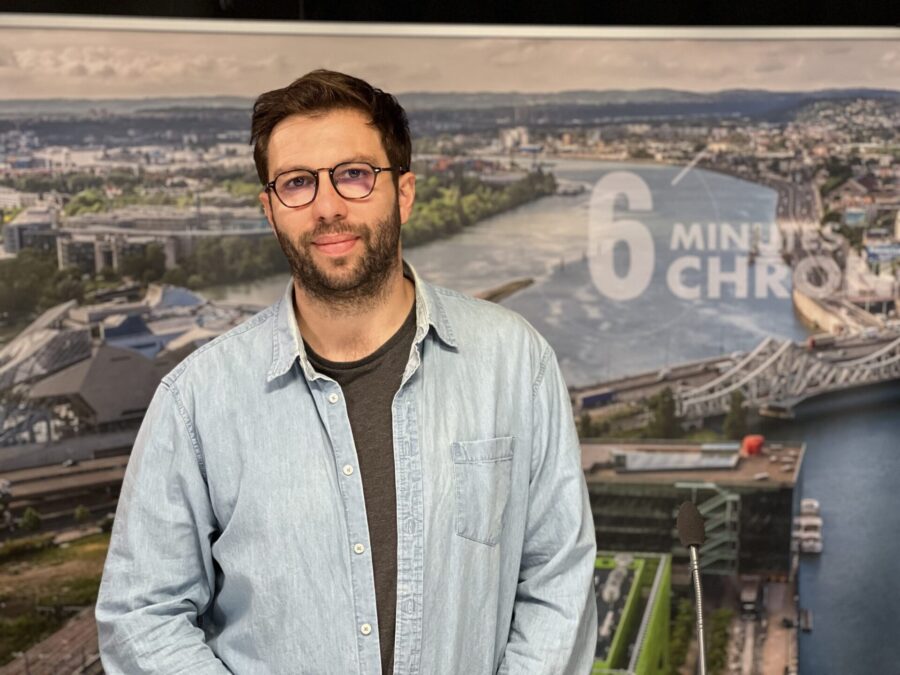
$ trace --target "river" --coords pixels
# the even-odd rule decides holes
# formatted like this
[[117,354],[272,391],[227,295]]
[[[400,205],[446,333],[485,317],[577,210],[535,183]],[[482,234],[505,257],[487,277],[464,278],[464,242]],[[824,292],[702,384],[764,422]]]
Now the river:
[[[532,277],[536,283],[502,302],[525,317],[552,343],[570,386],[663,367],[682,361],[752,348],[767,335],[800,340],[809,333],[791,308],[789,272],[777,257],[761,257],[742,274],[730,276],[746,251],[722,248],[724,230],[737,231],[742,223],[770,223],[774,218],[776,197],[772,190],[727,176],[695,169],[683,175],[678,167],[569,160],[557,162],[551,169],[559,178],[589,186],[581,195],[548,197],[484,221],[451,238],[411,249],[404,256],[425,279],[465,292],[483,291],[515,278]],[[895,507],[893,480],[900,472],[900,387],[895,385],[828,397],[802,405],[797,420],[768,427],[770,437],[807,441],[800,493],[819,499],[825,521],[823,555],[802,560],[800,574],[801,606],[814,610],[814,633],[800,635],[801,675],[898,672],[900,641],[892,639],[900,591],[895,575],[900,553],[900,510]],[[649,190],[652,208],[627,211],[620,202],[617,217],[639,222],[652,235],[652,279],[646,290],[631,300],[612,300],[598,289],[595,250],[591,246],[591,185],[612,171],[634,173]],[[269,304],[284,290],[285,277],[204,291],[208,298]],[[695,260],[681,278],[699,297],[687,301],[674,295],[668,271],[687,255]],[[613,267],[623,277],[644,251],[615,246]],[[672,240],[677,224],[699,223],[704,236],[687,247]],[[755,282],[761,273],[783,280],[767,287]]]

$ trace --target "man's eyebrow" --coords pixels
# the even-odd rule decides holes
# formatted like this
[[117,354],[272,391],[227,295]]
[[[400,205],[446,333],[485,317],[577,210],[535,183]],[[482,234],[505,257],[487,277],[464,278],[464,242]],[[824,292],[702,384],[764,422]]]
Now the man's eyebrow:
[[[375,167],[381,166],[381,161],[371,155],[359,154],[335,163],[332,167],[317,167],[320,168],[333,168],[333,166],[350,162],[363,162],[368,163]],[[284,167],[279,167],[274,171],[273,176],[277,176],[287,172],[299,170],[314,171],[316,167],[304,165],[291,164]]]

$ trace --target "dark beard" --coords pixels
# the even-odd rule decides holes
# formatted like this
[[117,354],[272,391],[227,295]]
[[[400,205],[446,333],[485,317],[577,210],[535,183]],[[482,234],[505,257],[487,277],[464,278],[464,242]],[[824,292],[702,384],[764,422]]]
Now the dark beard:
[[[313,231],[301,235],[297,246],[275,225],[276,236],[289,264],[294,278],[307,295],[325,305],[340,312],[365,310],[385,298],[389,277],[399,263],[398,256],[401,227],[399,205],[395,204],[392,214],[370,227],[356,226],[345,222],[329,223],[318,223]],[[310,253],[315,238],[323,235],[349,233],[359,237],[364,249],[356,270],[351,274],[338,277],[332,276],[315,264]],[[346,258],[334,258],[334,267],[345,267],[351,262]]]

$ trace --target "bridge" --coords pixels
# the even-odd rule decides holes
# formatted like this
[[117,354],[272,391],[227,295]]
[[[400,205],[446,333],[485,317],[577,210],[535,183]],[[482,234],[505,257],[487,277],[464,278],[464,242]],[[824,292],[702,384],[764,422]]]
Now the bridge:
[[825,351],[812,351],[790,340],[781,341],[768,336],[754,349],[736,361],[732,367],[713,379],[697,386],[679,389],[676,393],[676,403],[678,414],[688,419],[699,419],[728,413],[733,392],[740,391],[748,407],[778,409],[786,412],[803,400],[828,392],[900,379],[900,335],[890,340],[875,342],[873,348],[867,352],[842,361]]

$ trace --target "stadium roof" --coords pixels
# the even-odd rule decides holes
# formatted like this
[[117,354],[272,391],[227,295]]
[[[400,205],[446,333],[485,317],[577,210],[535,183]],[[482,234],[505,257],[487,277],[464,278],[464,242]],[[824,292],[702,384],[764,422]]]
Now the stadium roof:
[[0,390],[7,389],[15,385],[30,382],[78,362],[89,357],[91,353],[91,337],[89,329],[67,330],[39,327],[32,324],[3,348],[0,352]]
[[28,395],[32,399],[80,398],[91,410],[91,422],[98,425],[142,417],[162,376],[159,366],[136,351],[102,344],[95,348],[91,357],[73,365],[43,379],[32,387]]

